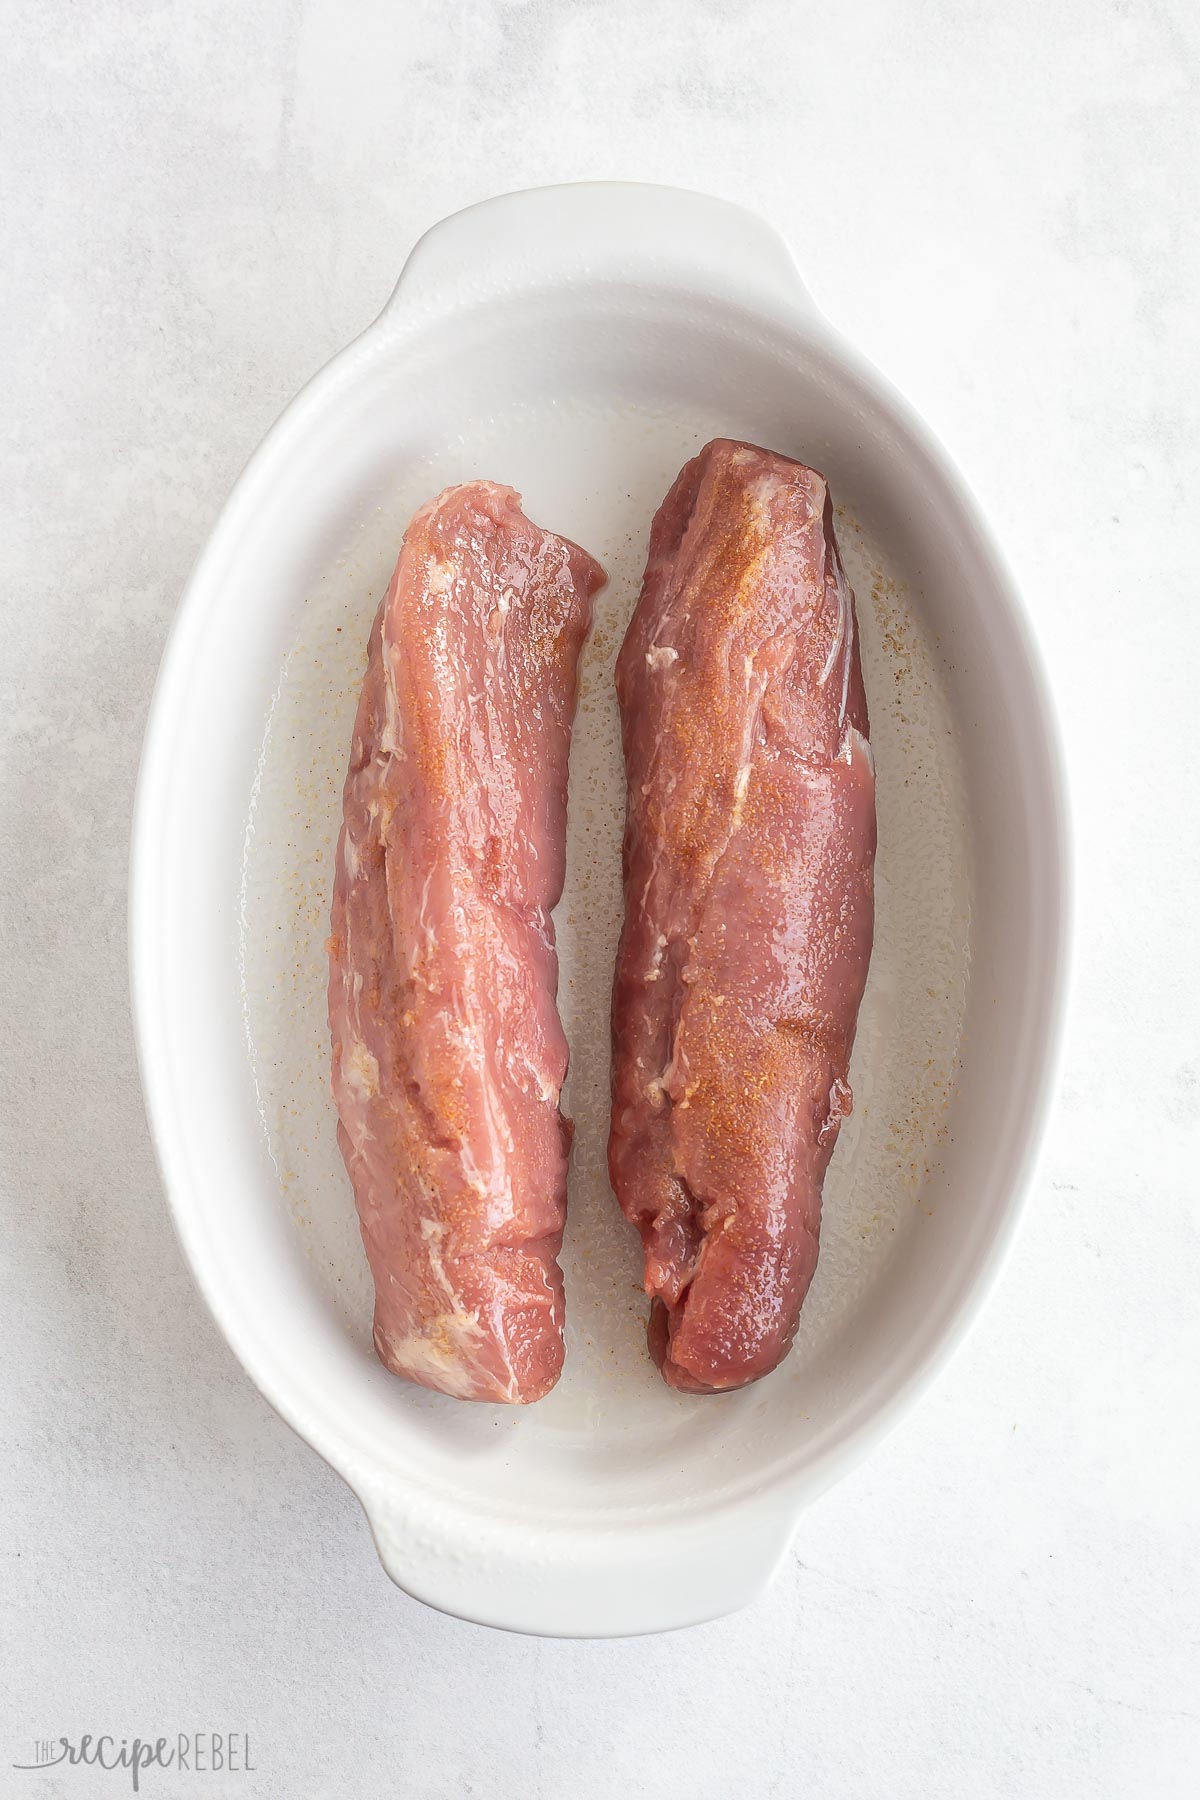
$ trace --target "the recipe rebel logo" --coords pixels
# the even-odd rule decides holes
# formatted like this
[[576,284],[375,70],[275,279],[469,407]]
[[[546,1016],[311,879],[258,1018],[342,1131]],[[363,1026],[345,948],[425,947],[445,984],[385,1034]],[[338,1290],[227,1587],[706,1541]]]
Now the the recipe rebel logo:
[[206,1775],[237,1775],[256,1772],[248,1732],[193,1732],[144,1739],[89,1733],[73,1739],[63,1736],[35,1740],[33,1760],[13,1762],[12,1768],[28,1771],[41,1771],[53,1768],[72,1767],[128,1772],[133,1793],[141,1792],[141,1776],[148,1771],[159,1769]]

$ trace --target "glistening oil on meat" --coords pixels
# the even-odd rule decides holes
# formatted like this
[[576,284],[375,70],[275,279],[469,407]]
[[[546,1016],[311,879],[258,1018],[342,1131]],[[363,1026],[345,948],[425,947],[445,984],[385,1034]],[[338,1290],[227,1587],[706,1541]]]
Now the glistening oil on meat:
[[608,1165],[620,1204],[643,1238],[652,1354],[669,1385],[688,1394],[729,1391],[769,1373],[789,1350],[816,1264],[824,1174],[852,1098],[847,1075],[874,932],[875,782],[854,604],[838,551],[827,483],[812,469],[751,445],[716,439],[683,469],[654,520],[642,591],[616,665],[629,793],[624,845],[625,913],[613,998],[613,1103]]

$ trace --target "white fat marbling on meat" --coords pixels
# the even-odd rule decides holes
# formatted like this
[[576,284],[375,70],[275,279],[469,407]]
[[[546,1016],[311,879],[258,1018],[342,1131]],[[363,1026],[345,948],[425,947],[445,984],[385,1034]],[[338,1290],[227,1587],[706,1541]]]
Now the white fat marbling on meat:
[[426,584],[428,593],[432,596],[439,596],[448,592],[453,585],[453,568],[451,564],[438,558],[432,558],[427,566]]
[[452,1397],[471,1399],[477,1397],[474,1358],[476,1344],[483,1334],[475,1315],[459,1312],[447,1312],[431,1319],[428,1335],[380,1338],[381,1347],[392,1361]]
[[645,979],[649,981],[660,979],[664,951],[668,942],[666,936],[660,933],[657,937],[654,949],[649,966],[646,971]]
[[852,765],[856,755],[865,761],[873,776],[875,769],[875,758],[869,741],[855,726],[849,726],[845,732],[838,752],[837,761]]
[[817,686],[822,689],[829,681],[839,655],[845,652],[848,665],[848,634],[851,628],[849,599],[845,584],[841,583],[838,591],[839,609],[829,651],[824,664],[817,678]]
[[341,1064],[345,1083],[356,1098],[367,1101],[379,1093],[379,1067],[377,1059],[363,1042],[359,1041],[351,1045],[343,1054]]
[[394,648],[388,639],[385,631],[383,642],[383,683],[385,706],[385,719],[379,738],[379,752],[384,756],[393,756],[399,751],[401,740],[401,727],[392,662]]
[[[419,1228],[426,1250],[430,1272],[444,1291],[449,1305],[430,1317],[423,1332],[388,1336],[383,1341],[389,1354],[403,1367],[422,1376],[445,1393],[464,1398],[477,1397],[478,1347],[486,1335],[476,1311],[464,1308],[446,1270],[442,1252],[447,1228],[438,1220],[424,1218]],[[511,1379],[506,1391],[509,1398],[515,1397]]]

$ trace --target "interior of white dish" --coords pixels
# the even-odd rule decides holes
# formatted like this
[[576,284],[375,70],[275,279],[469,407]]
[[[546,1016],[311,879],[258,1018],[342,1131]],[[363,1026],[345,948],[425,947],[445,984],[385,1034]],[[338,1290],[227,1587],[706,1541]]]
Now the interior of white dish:
[[[798,358],[795,344],[711,306],[618,293],[567,311],[551,296],[456,319],[452,347],[433,324],[386,338],[319,414],[306,466],[256,522],[266,551],[233,572],[252,645],[237,676],[253,703],[241,746],[240,848],[224,869],[236,890],[240,1032],[228,1046],[260,1133],[256,1181],[276,1223],[246,1284],[312,1321],[294,1351],[321,1384],[320,1359],[334,1344],[380,1458],[481,1509],[595,1517],[689,1506],[760,1485],[785,1458],[793,1466],[863,1407],[951,1289],[989,1202],[978,1153],[1002,1131],[993,1077],[1002,1050],[987,972],[1004,966],[996,906],[979,902],[969,819],[988,841],[1005,831],[981,781],[997,740],[981,709],[988,655],[963,567],[926,525],[917,493],[869,404],[820,349]],[[792,1356],[776,1374],[744,1394],[685,1398],[665,1389],[646,1356],[638,1243],[617,1210],[606,1177],[609,987],[620,915],[619,847],[624,796],[611,665],[636,594],[651,516],[683,460],[716,434],[746,437],[814,463],[831,477],[842,550],[857,596],[879,784],[878,935],[852,1070],[855,1104],[827,1179],[820,1263]],[[514,484],[533,518],[582,542],[610,572],[587,651],[571,775],[568,884],[558,914],[562,1011],[573,1053],[565,1104],[577,1123],[564,1260],[568,1310],[566,1371],[555,1393],[533,1409],[471,1408],[395,1381],[376,1364],[370,1348],[371,1291],[329,1097],[324,945],[341,787],[368,631],[410,512],[440,486],[481,475]],[[287,556],[271,555],[271,533],[290,533]]]

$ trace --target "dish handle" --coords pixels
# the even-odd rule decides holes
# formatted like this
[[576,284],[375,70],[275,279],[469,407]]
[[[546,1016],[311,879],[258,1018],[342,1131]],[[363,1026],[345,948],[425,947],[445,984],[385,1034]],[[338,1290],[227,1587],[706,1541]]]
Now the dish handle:
[[682,1519],[622,1519],[607,1527],[556,1526],[548,1519],[519,1520],[430,1514],[400,1483],[359,1479],[352,1484],[363,1506],[383,1568],[400,1589],[432,1607],[469,1621],[532,1634],[585,1638],[636,1635],[673,1629],[726,1615],[746,1605],[766,1587],[791,1546],[800,1507],[796,1496],[777,1491]]
[[486,298],[589,276],[648,285],[682,286],[709,295],[776,306],[817,318],[787,242],[758,215],[730,202],[688,190],[640,183],[587,182],[523,190],[486,200],[447,217],[427,231],[413,248],[384,314],[421,307],[441,311]]

